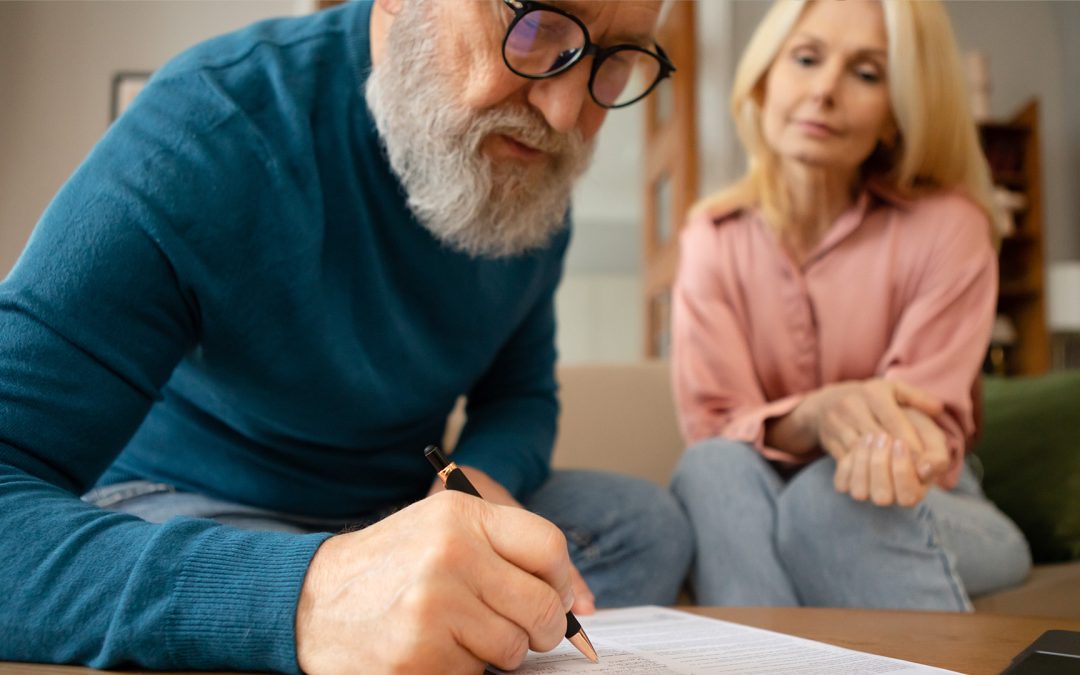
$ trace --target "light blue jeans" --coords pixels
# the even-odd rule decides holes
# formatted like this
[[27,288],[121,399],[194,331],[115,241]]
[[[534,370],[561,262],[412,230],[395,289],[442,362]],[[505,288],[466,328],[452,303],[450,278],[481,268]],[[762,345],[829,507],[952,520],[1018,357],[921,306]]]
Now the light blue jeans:
[[[590,586],[599,607],[614,607],[644,604],[673,604],[690,565],[693,550],[692,533],[684,513],[669,492],[645,480],[609,473],[581,471],[555,471],[544,485],[524,501],[525,507],[558,525],[565,533],[571,558]],[[239,528],[303,533],[357,529],[374,523],[398,509],[391,508],[361,521],[330,520],[280,513],[179,491],[168,484],[134,481],[96,488],[82,498],[105,509],[129,513],[151,522],[161,522],[179,516],[206,518]]]
[[915,508],[875,506],[836,492],[832,484],[836,464],[831,456],[815,461],[786,482],[755,449],[741,442],[718,438],[695,444],[685,452],[675,472],[671,489],[690,517],[698,546],[689,581],[700,604],[734,606],[819,606],[971,611],[970,597],[1020,583],[1028,573],[1032,562],[1027,544],[1019,529],[984,496],[976,479],[967,465],[955,490],[932,489]]

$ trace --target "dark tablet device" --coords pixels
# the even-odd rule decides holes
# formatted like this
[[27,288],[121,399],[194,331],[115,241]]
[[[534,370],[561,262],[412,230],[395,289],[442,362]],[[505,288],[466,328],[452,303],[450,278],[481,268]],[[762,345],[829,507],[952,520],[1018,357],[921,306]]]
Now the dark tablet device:
[[1060,630],[1051,630],[1045,632],[1030,645],[1016,656],[1009,667],[1001,675],[1080,675],[1080,632]]

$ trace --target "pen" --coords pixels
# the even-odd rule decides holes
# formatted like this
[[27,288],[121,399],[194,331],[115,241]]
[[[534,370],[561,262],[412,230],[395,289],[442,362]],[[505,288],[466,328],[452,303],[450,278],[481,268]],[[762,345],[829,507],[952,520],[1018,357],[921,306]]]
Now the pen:
[[[465,474],[454,462],[450,460],[438,446],[430,445],[425,450],[425,456],[435,469],[447,489],[468,493],[478,498],[482,498]],[[569,642],[593,663],[597,663],[599,659],[591,642],[576,618],[571,611],[566,612],[567,629],[565,635]]]

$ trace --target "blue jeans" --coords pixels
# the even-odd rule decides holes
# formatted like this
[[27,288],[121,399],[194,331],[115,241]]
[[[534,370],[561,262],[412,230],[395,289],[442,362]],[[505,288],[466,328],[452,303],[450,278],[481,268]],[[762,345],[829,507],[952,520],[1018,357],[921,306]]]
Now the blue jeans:
[[698,544],[691,572],[691,587],[700,604],[738,606],[822,606],[971,611],[970,597],[1020,583],[1028,573],[1032,562],[1027,544],[1019,529],[983,495],[977,480],[966,465],[957,488],[949,491],[933,488],[915,508],[875,506],[836,492],[832,484],[836,463],[830,456],[813,462],[786,482],[755,449],[741,442],[718,438],[696,444],[686,451],[673,476],[672,490],[688,513]]
[[[614,607],[644,604],[673,604],[690,565],[693,547],[692,534],[684,513],[669,492],[645,480],[608,473],[580,471],[554,471],[549,480],[523,502],[527,508],[559,526],[565,534],[571,558],[595,594],[598,607]],[[271,511],[178,491],[168,484],[134,481],[95,488],[82,499],[107,509],[129,513],[151,522],[162,522],[176,516],[207,518],[239,528],[303,533],[355,529],[369,525],[398,509],[392,508],[363,520],[320,519]]]

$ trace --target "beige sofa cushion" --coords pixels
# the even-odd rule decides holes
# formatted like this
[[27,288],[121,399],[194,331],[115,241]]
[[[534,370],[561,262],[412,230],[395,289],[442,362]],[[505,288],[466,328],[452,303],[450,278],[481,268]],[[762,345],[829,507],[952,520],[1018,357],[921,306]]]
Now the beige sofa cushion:
[[562,414],[553,460],[554,467],[611,470],[647,478],[665,487],[684,446],[678,429],[672,396],[668,364],[664,361],[643,361],[623,364],[597,364],[562,366],[558,372],[561,388]]
[[[556,445],[553,455],[553,466],[557,468],[576,468],[615,471],[646,478],[666,487],[682,449],[682,440],[677,428],[667,363],[663,361],[645,361],[623,364],[597,364],[562,366],[558,370],[562,408]],[[453,449],[464,421],[464,399],[460,399],[449,419],[443,447]]]

